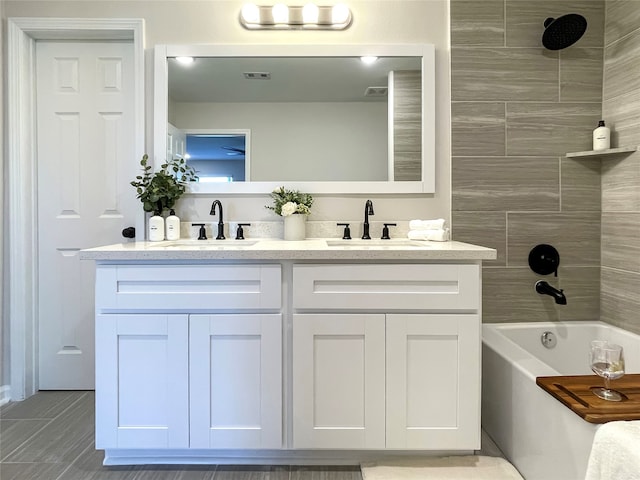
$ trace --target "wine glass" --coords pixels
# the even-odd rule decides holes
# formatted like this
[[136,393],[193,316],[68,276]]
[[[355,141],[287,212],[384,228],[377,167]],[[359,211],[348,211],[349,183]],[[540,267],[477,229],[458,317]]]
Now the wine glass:
[[610,388],[610,381],[624,376],[624,359],[622,346],[605,341],[599,340],[591,341],[591,348],[590,361],[592,371],[598,375],[604,378],[604,387],[596,387],[592,388],[593,393],[600,398],[609,401],[621,401],[623,397],[620,393]]

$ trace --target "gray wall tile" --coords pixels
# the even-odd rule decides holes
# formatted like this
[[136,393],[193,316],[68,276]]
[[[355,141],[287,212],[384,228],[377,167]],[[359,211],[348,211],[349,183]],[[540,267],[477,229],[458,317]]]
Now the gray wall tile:
[[603,112],[602,116],[611,130],[611,146],[615,147],[640,145],[640,114],[638,114],[638,110],[640,103],[640,89],[606,100],[603,104]]
[[528,265],[528,256],[531,249],[538,244],[544,243],[552,245],[560,252],[560,266],[600,266],[600,212],[594,212],[554,213],[550,212],[540,213],[518,212],[509,212],[507,219],[507,265],[512,266],[521,266]]
[[626,270],[630,272],[640,273],[640,212],[626,213],[611,212],[602,215],[602,266]]
[[465,48],[453,47],[451,53],[451,65],[452,101],[530,101],[558,101],[558,82],[559,70],[557,53],[551,52],[542,56],[539,48]]
[[[563,158],[567,152],[591,150],[592,132],[601,116],[604,0],[505,0],[506,46],[499,48],[498,4],[492,3],[484,16],[473,9],[483,9],[488,2],[452,0],[452,234],[454,239],[490,246],[498,250],[498,260],[484,263],[483,322],[581,320],[598,318],[599,303],[600,209],[600,160],[577,160]],[[560,276],[554,281],[569,293],[567,306],[557,306],[550,297],[542,297],[533,290],[537,277],[527,266],[528,250],[539,243],[554,243],[561,251]],[[572,12],[583,14],[588,20],[587,33],[573,46],[558,53],[543,49],[541,42],[544,19]],[[627,136],[633,130],[632,123],[638,116],[631,111],[624,121]],[[506,145],[499,142],[501,122],[506,126]],[[507,117],[501,118],[499,102],[504,102]],[[475,38],[471,31],[483,32],[483,38]],[[495,28],[493,35],[484,32]]]
[[608,157],[602,160],[602,212],[621,211],[640,211],[640,162],[640,151],[627,156],[623,155],[617,155],[613,157]]
[[547,17],[556,18],[569,13],[576,13],[584,16],[587,21],[587,29],[583,37],[576,43],[575,47],[603,47],[604,11],[604,2],[589,0],[506,0],[506,46],[529,47],[542,46],[542,34],[544,30],[544,22]]
[[605,3],[606,14],[605,35],[605,46],[640,28],[640,9],[638,4],[638,0],[607,0]]
[[562,156],[568,152],[591,150],[592,146],[592,133],[601,115],[601,104],[595,103],[507,103],[507,155],[523,155]]
[[[483,272],[483,322],[488,323],[560,321],[587,320],[595,320],[599,318],[599,283],[600,269],[596,267],[560,267],[559,276],[538,276],[527,267],[505,268],[484,267]],[[567,299],[567,305],[557,305],[551,296],[538,294],[535,290],[535,283],[539,280],[544,280],[556,288],[563,289]]]
[[561,177],[560,185],[561,199],[561,209],[563,212],[580,210],[581,211],[600,211],[601,207],[601,159],[596,159],[562,158],[560,163]]
[[640,292],[640,275],[628,271],[615,269],[603,266],[601,270],[601,320],[631,331],[640,334],[640,322],[638,318],[638,307],[639,303],[638,292]]
[[640,88],[640,75],[637,74],[640,69],[640,29],[635,33],[623,38],[616,42],[605,47],[604,66],[604,99],[610,99],[623,94],[636,91]]
[[[557,280],[549,275],[546,280],[557,288],[562,289],[567,299],[566,309],[560,306],[556,307],[559,314],[559,319],[563,321],[571,321],[598,320],[600,317],[600,267],[563,267],[561,265]],[[550,299],[553,304],[553,299],[547,297],[547,303]]]
[[451,44],[462,46],[466,45],[481,46],[504,46],[504,0],[484,0],[480,2],[476,0],[451,0],[450,5],[451,27]]
[[560,102],[602,102],[603,77],[602,73],[603,57],[603,48],[569,48],[560,52]]
[[497,251],[497,259],[484,261],[482,265],[495,266],[506,266],[506,212],[470,211],[453,211],[452,213],[452,239],[456,241],[466,242],[496,249]]
[[557,311],[559,307],[545,299],[533,289],[536,281],[542,279],[527,267],[513,268],[504,268],[484,267],[483,272],[483,323],[492,323],[557,321],[559,317]]
[[452,102],[452,156],[505,156],[505,103],[469,102]]
[[559,210],[559,158],[499,157],[453,157],[452,162],[452,210]]

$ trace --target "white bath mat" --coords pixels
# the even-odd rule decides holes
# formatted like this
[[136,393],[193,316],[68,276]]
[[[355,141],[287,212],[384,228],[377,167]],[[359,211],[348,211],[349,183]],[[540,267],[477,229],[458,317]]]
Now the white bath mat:
[[466,456],[429,457],[397,460],[387,462],[365,463],[361,465],[363,480],[523,480],[523,478],[513,466],[503,458],[486,456],[468,455]]

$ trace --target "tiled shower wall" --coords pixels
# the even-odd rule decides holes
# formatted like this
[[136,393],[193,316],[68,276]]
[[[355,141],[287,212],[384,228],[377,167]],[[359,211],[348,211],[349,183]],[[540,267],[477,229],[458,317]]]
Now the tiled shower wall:
[[[452,233],[454,239],[492,247],[498,250],[498,260],[483,262],[483,322],[568,320],[592,320],[600,317],[600,283],[601,161],[597,159],[575,160],[562,157],[567,152],[591,150],[592,132],[601,116],[605,0],[451,0],[452,164]],[[547,51],[541,44],[544,19],[567,13],[581,13],[588,21],[587,32],[578,43],[562,51]],[[528,266],[529,250],[540,242],[554,245],[560,253],[560,266],[557,277],[536,275]],[[544,279],[554,286],[564,289],[568,302],[566,306],[556,305],[551,297],[537,294],[533,286],[538,279]],[[640,285],[640,257],[636,256],[635,285]],[[640,205],[640,193],[635,193],[636,213]],[[640,225],[640,215],[635,215],[635,226]],[[640,241],[635,240],[636,252],[640,249]]]
[[[601,316],[603,320],[640,333],[640,152],[629,155],[612,157],[602,161],[602,254],[601,289]],[[612,129],[612,146],[640,146],[640,53],[640,3],[636,0],[607,0],[604,60],[603,116]]]

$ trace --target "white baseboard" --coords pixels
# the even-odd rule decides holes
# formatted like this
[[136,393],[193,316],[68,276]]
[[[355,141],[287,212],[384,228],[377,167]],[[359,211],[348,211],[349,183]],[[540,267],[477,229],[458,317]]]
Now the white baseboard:
[[0,386],[0,406],[4,405],[9,402],[11,398],[10,391],[10,386],[8,385],[2,385],[4,386]]

